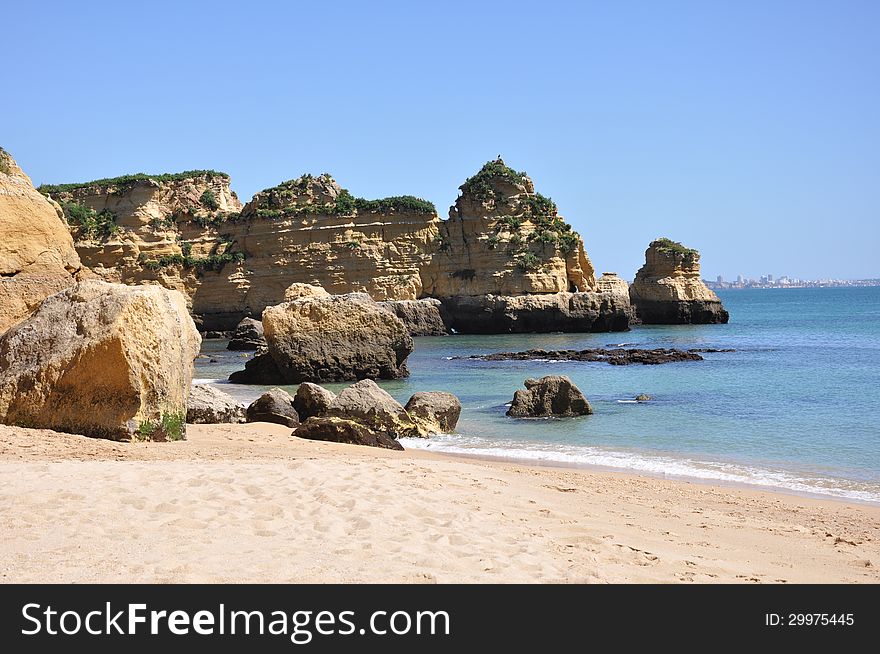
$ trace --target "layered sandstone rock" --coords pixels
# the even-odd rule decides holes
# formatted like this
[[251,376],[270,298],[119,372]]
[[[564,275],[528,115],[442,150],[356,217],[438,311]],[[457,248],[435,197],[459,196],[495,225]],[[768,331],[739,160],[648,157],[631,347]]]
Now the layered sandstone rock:
[[407,376],[406,360],[413,349],[413,342],[404,324],[391,312],[381,307],[366,294],[352,294],[323,297],[308,297],[267,308],[263,313],[264,335],[268,345],[268,353],[285,383],[320,382],[371,379],[394,379]]
[[191,387],[187,406],[186,423],[191,424],[206,424],[239,423],[246,422],[245,407],[227,394],[207,384],[198,384]]
[[640,321],[646,324],[689,324],[728,323],[729,313],[724,309],[718,296],[703,283],[700,274],[700,256],[697,251],[665,238],[652,241],[645,253],[646,262],[639,270],[629,290],[630,300]]
[[81,206],[94,212],[98,227],[85,231],[73,225],[78,249],[86,264],[104,279],[132,284],[153,282],[186,293],[193,314],[206,330],[231,330],[245,316],[259,317],[264,308],[289,300],[291,284],[317,285],[332,293],[366,292],[376,299],[415,299],[423,293],[420,270],[430,262],[437,239],[439,220],[432,204],[407,195],[370,201],[354,197],[327,175],[306,175],[260,192],[243,208],[229,188],[225,173],[198,172],[138,178],[135,182],[115,183],[113,179],[84,185],[43,186],[43,191],[66,204],[68,216],[82,214]]
[[449,317],[449,326],[456,332],[478,334],[549,332],[589,332],[622,331],[628,329],[631,312],[629,301],[617,293],[602,292],[561,293],[508,296],[463,296],[444,298],[443,304]]
[[500,158],[488,163],[460,187],[461,194],[451,208],[448,221],[441,224],[436,255],[422,274],[426,294],[438,298],[461,296],[539,294],[595,290],[594,272],[579,235],[559,216],[555,203],[535,191],[533,182],[526,174],[510,169]]
[[0,148],[0,308],[0,333],[27,317],[46,297],[72,285],[81,265],[70,234],[59,208],[35,190],[29,178],[6,151]]
[[89,280],[47,298],[29,318],[8,330],[0,339],[0,418],[5,423],[116,439],[135,438],[161,440],[183,438],[193,362],[198,353],[201,341],[181,294],[154,286],[130,287]]
[[460,400],[453,394],[446,392],[430,391],[432,392],[418,392],[412,395],[404,408],[410,419],[420,422],[428,433],[439,432],[450,433],[454,432],[461,414],[462,408]]

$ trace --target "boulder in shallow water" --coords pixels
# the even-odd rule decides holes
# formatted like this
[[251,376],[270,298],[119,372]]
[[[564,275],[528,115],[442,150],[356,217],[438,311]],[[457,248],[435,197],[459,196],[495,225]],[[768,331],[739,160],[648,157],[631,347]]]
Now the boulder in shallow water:
[[241,423],[246,422],[245,407],[239,403],[232,397],[216,388],[207,384],[199,384],[191,386],[187,407],[186,422],[190,424],[208,424]]
[[247,422],[267,422],[292,427],[297,427],[300,423],[298,414],[293,406],[293,399],[285,390],[278,388],[274,388],[264,394],[250,405],[246,411]]
[[405,325],[411,336],[432,336],[447,335],[449,331],[446,323],[445,310],[439,300],[432,298],[427,298],[416,300],[394,300],[384,301],[377,304],[393,312]]
[[337,396],[330,391],[316,384],[305,382],[299,386],[294,398],[293,405],[299,415],[301,421],[304,421],[311,417],[321,417],[326,415]]
[[0,336],[0,418],[4,423],[116,439],[176,440],[183,438],[194,359],[198,355],[201,340],[181,294],[155,285],[128,286],[88,280],[45,299],[31,316]]
[[651,400],[652,399],[650,395],[644,394],[639,394],[633,399],[638,402],[646,402]]
[[411,419],[420,423],[432,432],[436,431],[450,433],[454,431],[460,416],[462,408],[460,401],[455,395],[447,392],[418,392],[411,397],[404,408]]
[[293,436],[308,439],[369,446],[402,451],[404,449],[400,443],[383,431],[374,430],[360,423],[350,420],[333,417],[311,417],[293,432]]
[[250,318],[244,318],[237,326],[234,333],[227,346],[227,349],[235,351],[251,351],[265,348],[266,344],[263,333],[263,326],[260,321]]
[[266,385],[275,384],[284,384],[285,380],[268,351],[264,349],[256,352],[254,356],[245,363],[245,369],[236,371],[231,374],[228,379],[231,383],[246,384],[262,384]]
[[263,314],[263,326],[269,352],[286,384],[297,384],[307,381],[315,383],[367,379],[395,379],[407,376],[406,359],[413,349],[413,341],[402,321],[388,310],[382,308],[366,294],[353,293],[345,295],[321,297],[306,297],[266,309]]
[[519,418],[536,417],[569,417],[593,414],[591,406],[583,394],[567,376],[546,376],[540,379],[527,379],[524,383],[526,389],[516,391],[511,405],[506,415]]

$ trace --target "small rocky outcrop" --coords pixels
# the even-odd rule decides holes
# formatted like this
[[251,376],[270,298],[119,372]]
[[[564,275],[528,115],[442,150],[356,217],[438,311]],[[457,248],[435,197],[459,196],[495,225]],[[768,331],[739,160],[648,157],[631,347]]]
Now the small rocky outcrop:
[[297,427],[300,423],[299,416],[293,405],[293,399],[285,390],[278,388],[273,388],[248,406],[246,412],[246,422],[266,422],[284,425],[290,427]]
[[198,384],[191,387],[187,405],[186,423],[191,424],[208,424],[241,423],[246,422],[245,407],[239,403],[235,399],[212,386],[205,384]]
[[409,417],[414,421],[418,422],[429,431],[436,432],[452,433],[456,427],[462,411],[461,401],[454,395],[447,392],[417,392],[409,400],[404,408]]
[[652,400],[651,396],[650,396],[646,394],[639,394],[634,398],[636,402],[647,402]]
[[697,251],[667,238],[662,238],[651,242],[645,254],[646,262],[637,273],[629,291],[631,303],[639,320],[645,324],[692,324],[727,323],[730,315],[723,307],[719,297],[703,283],[700,273],[700,256]]
[[417,436],[421,435],[417,426],[412,421],[402,405],[373,381],[368,379],[358,382],[342,390],[332,402],[325,415],[355,421],[375,430],[387,433],[394,437]]
[[525,390],[516,390],[512,403],[506,415],[518,418],[558,417],[569,417],[593,414],[591,406],[583,394],[567,376],[546,376],[540,379],[528,379],[524,382]]
[[266,347],[266,342],[263,333],[263,327],[262,322],[249,318],[244,318],[236,327],[235,331],[226,348],[235,351],[251,351]]
[[34,188],[30,179],[18,166],[10,154],[0,147],[0,309],[0,333],[27,317],[45,298],[74,284],[81,264],[59,206],[51,202]]
[[503,352],[484,355],[472,355],[468,357],[453,357],[489,361],[563,361],[604,362],[613,365],[629,365],[636,364],[651,365],[687,361],[702,361],[703,357],[699,354],[699,350],[681,350],[666,348],[647,349],[601,348],[578,350],[553,350],[535,349],[519,352]]
[[183,295],[157,286],[126,286],[88,280],[45,299],[29,318],[8,330],[0,339],[0,420],[5,423],[115,439],[177,440],[185,436],[185,420],[194,360],[202,341],[188,313]]
[[396,440],[385,432],[374,430],[356,421],[332,417],[311,417],[293,432],[294,436],[307,439],[359,445],[377,447],[400,451],[404,450],[403,446]]
[[294,397],[293,405],[302,421],[312,417],[322,417],[326,415],[335,400],[337,396],[330,391],[316,384],[306,382],[300,385]]
[[507,296],[486,295],[482,296],[460,296],[443,298],[442,302],[449,317],[449,326],[454,332],[472,334],[580,332],[626,331],[629,327],[631,311],[628,298],[617,294],[602,292],[562,293]]
[[393,313],[404,323],[411,336],[436,336],[449,334],[446,323],[448,319],[445,315],[445,311],[442,304],[439,300],[431,298],[417,300],[400,300],[379,302],[379,304]]
[[[382,308],[366,294],[349,294],[340,296],[308,297],[267,308],[263,315],[264,334],[268,345],[268,352],[285,384],[371,379],[394,379],[407,376],[406,360],[413,348],[413,341],[402,321],[390,312]],[[255,377],[257,367],[268,370],[268,364],[251,361],[252,374],[237,376],[233,381],[264,383],[273,383]]]

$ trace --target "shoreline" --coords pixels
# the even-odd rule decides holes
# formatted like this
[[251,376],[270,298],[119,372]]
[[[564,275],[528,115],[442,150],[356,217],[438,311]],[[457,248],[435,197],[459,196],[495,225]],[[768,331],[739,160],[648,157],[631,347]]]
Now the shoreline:
[[36,430],[0,426],[0,553],[2,581],[83,583],[88,581],[165,582],[550,582],[731,583],[880,582],[880,507],[828,498],[806,498],[770,491],[651,477],[628,472],[559,468],[475,459],[410,449],[402,452],[292,438],[288,428],[261,422],[242,425],[192,425],[188,440],[175,443],[120,443]]

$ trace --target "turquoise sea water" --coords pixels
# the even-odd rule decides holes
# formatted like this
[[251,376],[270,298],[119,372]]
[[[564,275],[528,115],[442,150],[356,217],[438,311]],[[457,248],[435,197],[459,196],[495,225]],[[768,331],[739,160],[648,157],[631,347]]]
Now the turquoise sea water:
[[[554,464],[614,467],[662,475],[761,485],[801,492],[880,503],[880,288],[838,289],[738,290],[719,294],[732,317],[728,325],[638,327],[623,333],[424,337],[415,339],[415,350],[409,360],[410,378],[380,384],[402,403],[418,390],[446,390],[459,396],[464,408],[456,435],[403,440],[406,447]],[[554,349],[601,347],[626,343],[630,347],[735,348],[735,353],[704,353],[705,361],[648,366],[573,362],[494,362],[451,360],[453,356],[537,348]],[[506,405],[525,378],[560,373],[570,376],[592,403],[595,415],[562,420],[515,420],[505,417]],[[228,373],[243,366],[242,354],[224,351],[225,342],[206,341],[202,350],[218,361],[197,360],[196,378],[224,380]],[[223,384],[222,389],[243,400],[253,400],[264,388]],[[655,399],[647,403],[627,402],[641,392]]]

